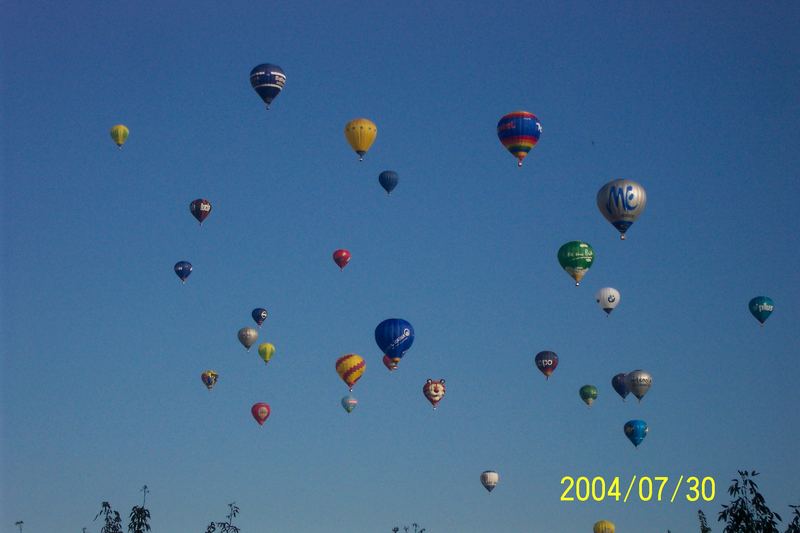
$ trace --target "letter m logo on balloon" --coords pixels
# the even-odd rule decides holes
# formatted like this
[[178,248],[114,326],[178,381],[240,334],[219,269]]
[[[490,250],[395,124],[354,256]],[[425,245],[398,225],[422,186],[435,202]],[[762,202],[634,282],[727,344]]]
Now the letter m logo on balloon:
[[609,194],[606,206],[607,212],[612,213],[623,211],[630,211],[636,208],[638,206],[630,203],[630,201],[636,196],[632,193],[633,187],[629,185],[623,188],[621,187],[611,186],[609,189]]

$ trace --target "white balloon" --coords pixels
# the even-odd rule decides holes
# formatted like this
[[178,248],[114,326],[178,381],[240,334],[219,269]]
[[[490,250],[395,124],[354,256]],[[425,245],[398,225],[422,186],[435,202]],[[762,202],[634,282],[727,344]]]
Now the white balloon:
[[607,287],[599,289],[595,295],[596,302],[608,315],[615,309],[622,299],[620,293],[617,289],[610,287]]
[[603,215],[620,233],[620,238],[625,240],[625,233],[633,222],[637,220],[644,210],[647,200],[645,189],[639,184],[631,180],[618,179],[605,184],[598,192],[596,198],[597,206]]
[[249,327],[244,327],[239,330],[238,334],[238,338],[242,345],[249,351],[250,347],[255,343],[258,338],[258,332],[255,328]]
[[634,396],[639,400],[646,394],[651,387],[653,380],[651,375],[647,372],[643,370],[634,370],[626,375],[625,379],[627,387]]
[[487,491],[491,492],[495,487],[499,481],[499,474],[495,471],[485,471],[480,475],[481,482]]

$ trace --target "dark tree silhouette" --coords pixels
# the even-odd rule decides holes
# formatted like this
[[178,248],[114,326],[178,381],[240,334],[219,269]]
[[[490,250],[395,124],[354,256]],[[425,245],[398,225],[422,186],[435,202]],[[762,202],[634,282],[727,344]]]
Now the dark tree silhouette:
[[94,517],[95,522],[99,517],[103,516],[104,525],[101,529],[101,533],[122,533],[121,518],[119,512],[113,510],[109,502],[105,501],[101,503],[101,511]]
[[724,521],[726,525],[723,533],[779,533],[776,523],[782,520],[780,516],[769,509],[754,480],[758,474],[755,470],[750,472],[738,470],[739,479],[734,478],[728,490],[729,495],[734,498],[729,505],[723,505],[723,510],[719,512],[718,521]]
[[[425,533],[426,529],[425,527],[420,529],[419,524],[413,522],[411,526],[406,525],[402,526],[404,532],[409,533],[410,527],[414,527],[414,533]],[[400,531],[400,527],[395,526],[392,530],[393,533],[397,533]]]
[[702,510],[698,510],[698,517],[700,525],[700,533],[711,533],[711,529],[708,525],[706,517]]
[[221,533],[239,533],[240,529],[233,525],[233,519],[239,514],[239,508],[233,502],[228,504],[230,514],[226,515],[227,522],[212,522],[207,526],[206,533],[214,533],[218,531]]

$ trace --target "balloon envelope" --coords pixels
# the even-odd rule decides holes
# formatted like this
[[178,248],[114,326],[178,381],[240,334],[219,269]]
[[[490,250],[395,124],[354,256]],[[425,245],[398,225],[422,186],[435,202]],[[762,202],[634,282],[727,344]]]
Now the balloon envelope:
[[184,261],[178,261],[174,266],[174,270],[176,274],[184,283],[191,273],[193,268],[190,262]]
[[332,255],[334,261],[340,269],[343,269],[349,262],[351,258],[351,255],[349,251],[345,249],[339,249],[334,251]]
[[237,336],[241,344],[249,351],[250,347],[255,343],[258,337],[258,332],[255,328],[249,327],[242,327],[238,332]]
[[480,479],[483,486],[490,492],[495,488],[499,481],[499,474],[495,471],[485,471],[481,474]]
[[630,392],[626,384],[626,373],[619,373],[612,378],[612,386],[617,393],[621,396],[624,401]]
[[576,281],[576,286],[578,285],[594,262],[595,255],[591,246],[587,243],[579,241],[571,241],[561,246],[557,255],[559,263],[564,270]]
[[370,148],[374,141],[377,135],[377,127],[371,120],[364,118],[357,118],[347,123],[344,131],[346,139],[355,152],[359,155],[361,161],[364,156]]
[[518,166],[522,166],[523,160],[537,143],[542,132],[542,127],[537,117],[532,113],[525,111],[516,111],[505,115],[500,119],[497,125],[497,134],[500,141],[507,150],[518,159]]
[[256,308],[252,310],[251,315],[253,319],[257,324],[260,327],[268,317],[268,311],[263,308]]
[[193,216],[197,219],[200,224],[207,218],[210,213],[212,209],[212,205],[209,201],[205,199],[200,198],[193,200],[190,204],[190,211]]
[[284,88],[286,80],[286,76],[283,70],[278,66],[273,64],[265,63],[257,66],[252,69],[250,73],[250,79],[251,85],[265,104],[268,110],[271,103]]
[[266,420],[270,416],[271,412],[270,406],[266,403],[262,402],[259,402],[254,404],[251,408],[251,413],[254,418],[259,424],[259,425],[263,425]]
[[641,370],[636,370],[626,374],[625,379],[625,383],[629,391],[639,400],[645,395],[652,385],[652,377],[648,372]]
[[580,388],[579,392],[580,398],[590,407],[595,399],[596,400],[598,396],[598,391],[596,387],[592,385],[585,385]]
[[631,180],[618,179],[605,184],[597,193],[596,202],[601,214],[620,232],[620,238],[624,240],[626,231],[637,220],[644,210],[647,199],[645,189],[639,184]]
[[615,528],[614,524],[609,521],[602,520],[595,523],[593,529],[593,533],[615,533]]
[[356,382],[361,378],[365,370],[366,365],[364,359],[360,356],[356,354],[348,354],[337,359],[335,367],[337,372],[340,377],[348,386],[351,391]]
[[397,185],[399,178],[398,174],[393,171],[388,170],[380,173],[378,180],[381,186],[386,190],[387,194],[391,193]]
[[117,146],[121,149],[123,144],[125,143],[129,135],[129,131],[127,127],[121,124],[117,124],[111,128],[110,132],[110,136]]
[[772,313],[774,309],[774,303],[771,298],[764,296],[758,296],[750,300],[749,305],[749,309],[752,315],[763,325]]
[[637,447],[645,438],[649,430],[646,422],[642,420],[629,420],[624,426],[624,432],[628,439]]
[[356,407],[358,403],[357,399],[351,395],[346,395],[341,400],[341,405],[346,411],[348,413],[352,412]]
[[430,379],[429,378],[424,385],[422,390],[424,395],[432,405],[435,410],[438,404],[444,396],[446,392],[445,382],[443,378],[437,381]]
[[595,295],[596,303],[609,315],[617,306],[621,300],[621,295],[617,289],[609,287],[599,289]]
[[535,357],[535,363],[537,367],[548,379],[552,374],[558,365],[558,357],[556,353],[551,351],[541,351]]
[[414,339],[414,330],[412,325],[404,319],[395,318],[391,318],[383,321],[375,328],[375,339],[377,344],[383,353],[396,362],[403,357],[406,351],[412,346]]
[[269,363],[275,352],[275,347],[270,343],[264,342],[266,343],[261,343],[258,347],[258,352],[259,356],[263,359],[265,363]]
[[201,380],[210,391],[214,387],[217,381],[218,377],[218,373],[212,370],[207,370],[201,373]]

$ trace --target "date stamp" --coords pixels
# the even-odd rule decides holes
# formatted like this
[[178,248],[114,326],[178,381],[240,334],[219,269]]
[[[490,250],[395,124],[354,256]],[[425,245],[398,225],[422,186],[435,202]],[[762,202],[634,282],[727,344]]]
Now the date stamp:
[[629,483],[625,483],[617,476],[608,479],[598,476],[591,478],[584,476],[575,477],[569,476],[562,477],[560,484],[565,487],[559,499],[564,502],[585,502],[591,500],[597,502],[609,500],[626,502],[636,500],[644,502],[656,501],[673,503],[678,499],[684,499],[689,502],[705,501],[710,502],[714,500],[716,493],[715,481],[713,477],[686,476],[682,475],[677,479],[666,476],[641,476],[633,475]]

